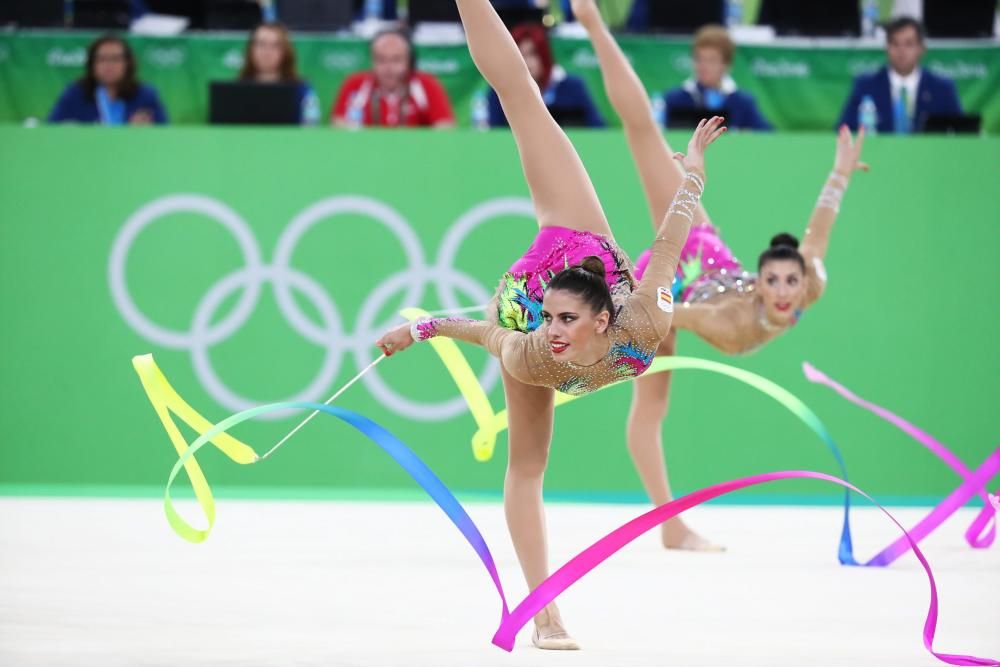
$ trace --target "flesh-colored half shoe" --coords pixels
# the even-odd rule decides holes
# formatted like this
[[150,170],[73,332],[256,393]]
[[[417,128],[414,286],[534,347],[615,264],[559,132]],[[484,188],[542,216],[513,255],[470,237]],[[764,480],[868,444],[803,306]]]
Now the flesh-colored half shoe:
[[539,649],[548,650],[580,650],[579,644],[567,632],[563,631],[555,632],[541,637],[536,626],[532,634],[532,644]]
[[668,544],[664,543],[665,548],[673,550],[696,552],[717,553],[726,552],[726,547],[714,543],[693,532],[688,532],[679,542]]

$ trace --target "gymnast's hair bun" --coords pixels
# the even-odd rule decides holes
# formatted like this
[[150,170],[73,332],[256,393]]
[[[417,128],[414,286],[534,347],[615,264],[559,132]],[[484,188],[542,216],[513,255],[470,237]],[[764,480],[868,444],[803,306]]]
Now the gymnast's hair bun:
[[780,233],[771,238],[770,247],[774,248],[782,246],[790,247],[796,249],[799,247],[799,240],[794,236],[788,233]]
[[606,269],[603,261],[598,256],[589,256],[584,258],[580,264],[580,268],[586,272],[594,274],[603,280],[606,275]]

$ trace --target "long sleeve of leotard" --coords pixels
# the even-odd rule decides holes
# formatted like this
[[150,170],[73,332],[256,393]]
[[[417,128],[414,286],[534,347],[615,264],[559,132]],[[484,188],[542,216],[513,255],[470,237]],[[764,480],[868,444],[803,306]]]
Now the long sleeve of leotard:
[[487,352],[501,361],[501,365],[516,378],[528,384],[534,384],[530,361],[530,335],[510,330],[490,322],[463,318],[422,318],[411,323],[411,335],[415,341],[424,341],[437,336],[442,336],[467,342],[483,347]]
[[669,332],[673,310],[672,284],[683,248],[685,244],[704,189],[705,177],[703,173],[693,170],[687,173],[676,193],[665,218],[658,230],[651,248],[651,257],[642,279],[629,300],[629,305],[641,308],[661,340]]
[[807,279],[807,304],[811,304],[820,297],[825,287],[827,277],[824,261],[828,246],[832,229],[839,212],[839,207],[850,178],[837,172],[831,172],[823,186],[808,224],[803,241],[799,249],[806,263]]

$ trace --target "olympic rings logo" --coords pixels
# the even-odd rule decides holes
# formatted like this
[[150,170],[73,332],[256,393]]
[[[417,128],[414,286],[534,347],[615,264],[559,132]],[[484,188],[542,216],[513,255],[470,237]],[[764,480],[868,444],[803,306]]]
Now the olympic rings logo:
[[[488,302],[492,295],[482,284],[453,265],[465,238],[480,225],[500,216],[524,216],[534,219],[533,205],[525,198],[498,198],[481,203],[460,216],[445,235],[433,264],[428,264],[420,240],[403,215],[384,203],[364,196],[335,196],[319,201],[300,212],[279,235],[271,263],[265,264],[254,233],[244,219],[229,206],[211,197],[194,194],[170,194],[142,206],[124,224],[113,241],[107,274],[112,298],[122,317],[138,335],[165,348],[190,351],[194,372],[208,393],[221,405],[236,412],[261,403],[229,388],[212,367],[208,350],[226,341],[245,325],[256,308],[265,282],[270,284],[282,316],[299,336],[325,350],[325,357],[314,379],[297,394],[282,401],[321,401],[339,374],[344,354],[352,354],[359,370],[368,365],[376,353],[371,341],[392,322],[375,322],[391,296],[402,291],[406,305],[420,305],[429,286],[435,286],[440,303],[448,310],[460,308],[459,293],[478,303]],[[243,256],[243,266],[218,280],[200,298],[187,331],[168,328],[151,320],[136,304],[126,284],[126,265],[131,248],[142,231],[163,217],[175,213],[195,213],[215,221],[231,233]],[[409,266],[385,279],[364,299],[354,333],[347,333],[333,297],[322,284],[291,266],[291,257],[304,234],[320,222],[348,214],[361,215],[386,226],[400,243]],[[468,409],[462,396],[431,404],[402,396],[387,385],[374,370],[362,378],[369,392],[385,406],[409,418],[427,421],[447,420]],[[499,365],[491,358],[478,379],[486,390],[492,390],[499,378]],[[295,303],[294,290],[311,302],[321,321],[315,322]],[[216,311],[231,295],[240,292],[233,310],[216,322]],[[274,419],[290,416],[288,411],[268,415]]]

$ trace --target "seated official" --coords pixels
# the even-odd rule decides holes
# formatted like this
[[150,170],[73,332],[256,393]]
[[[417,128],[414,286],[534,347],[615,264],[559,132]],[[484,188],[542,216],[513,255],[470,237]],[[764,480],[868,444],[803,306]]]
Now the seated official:
[[448,96],[443,86],[432,74],[416,70],[414,49],[409,33],[400,27],[379,32],[371,41],[372,70],[355,73],[346,79],[337,95],[331,114],[333,124],[340,127],[358,128],[363,127],[422,127],[449,128],[454,126],[454,116]]
[[318,98],[310,84],[301,78],[297,69],[297,58],[288,30],[283,24],[276,22],[266,22],[259,25],[252,30],[245,49],[244,64],[239,74],[239,80],[263,83],[297,83],[298,95],[299,123],[305,125],[315,125],[319,122],[321,113]]
[[914,19],[902,16],[889,23],[886,27],[888,64],[875,72],[858,76],[842,111],[838,126],[845,124],[853,131],[859,126],[859,110],[866,97],[870,98],[875,106],[877,131],[881,133],[908,133],[922,130],[929,115],[962,115],[962,110],[954,81],[919,67],[925,51],[923,26]]
[[49,114],[48,121],[52,123],[72,122],[111,125],[167,124],[167,115],[155,89],[138,81],[136,61],[132,50],[124,40],[111,34],[96,39],[88,48],[85,75],[69,85],[62,93]]
[[[581,78],[567,74],[562,68],[555,64],[546,29],[540,24],[526,24],[513,28],[512,35],[520,50],[531,75],[541,90],[544,102],[552,115],[562,126],[601,128],[606,125],[584,82]],[[504,127],[508,126],[499,98],[495,91],[491,90],[488,98],[490,127]]]
[[735,51],[735,46],[725,29],[716,25],[707,25],[698,30],[694,38],[692,49],[694,76],[683,83],[681,87],[668,91],[664,97],[668,115],[673,110],[703,110],[709,116],[716,114],[725,116],[727,126],[731,129],[758,130],[772,130],[772,126],[761,113],[752,95],[739,89],[729,73]]

